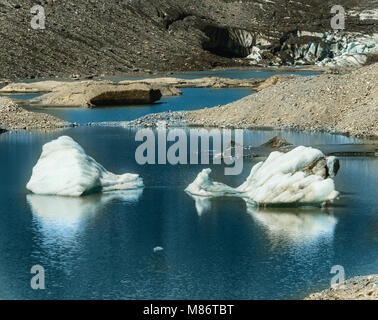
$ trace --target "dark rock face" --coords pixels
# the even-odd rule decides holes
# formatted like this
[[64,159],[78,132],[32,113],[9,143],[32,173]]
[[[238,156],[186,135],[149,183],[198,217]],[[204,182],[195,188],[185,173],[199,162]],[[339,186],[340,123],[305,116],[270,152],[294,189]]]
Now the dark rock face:
[[0,134],[7,132],[7,130],[0,128]]
[[288,142],[284,139],[277,136],[275,136],[265,143],[260,146],[261,147],[267,147],[271,148],[278,149],[285,147],[292,146],[292,144]]
[[156,90],[152,89],[146,90],[141,89],[139,90],[135,90],[113,91],[106,91],[99,94],[92,98],[89,102],[94,106],[101,106],[118,105],[141,104],[149,104],[154,102],[160,99],[162,95],[160,90]]
[[[122,74],[139,70],[164,71],[199,69],[217,66],[233,66],[250,63],[243,58],[251,54],[254,46],[258,46],[261,50],[260,64],[279,64],[294,63],[296,59],[302,59],[303,46],[310,42],[320,40],[312,34],[330,31],[331,5],[323,0],[305,0],[293,1],[279,0],[265,1],[245,0],[241,1],[225,0],[146,0],[112,1],[99,0],[87,1],[41,1],[46,13],[46,30],[33,30],[30,25],[32,17],[30,9],[36,4],[34,0],[25,0],[17,6],[10,0],[0,0],[0,64],[0,78],[15,78],[81,75]],[[347,16],[346,31],[367,34],[377,31],[376,20],[368,19],[360,20],[358,15]],[[341,0],[337,3],[343,6],[347,12],[359,12],[377,7],[377,0]],[[303,51],[303,63],[312,63],[308,53]],[[298,36],[302,31],[306,31],[307,36]],[[326,54],[326,50],[320,50],[320,54]]]

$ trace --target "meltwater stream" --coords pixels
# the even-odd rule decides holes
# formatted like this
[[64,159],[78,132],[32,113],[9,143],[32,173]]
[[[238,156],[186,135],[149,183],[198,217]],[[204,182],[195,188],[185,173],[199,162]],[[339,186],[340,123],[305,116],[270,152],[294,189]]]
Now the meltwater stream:
[[[184,190],[202,168],[212,167],[214,179],[235,187],[245,179],[253,165],[262,159],[245,159],[242,175],[224,177],[222,165],[201,166],[197,165],[138,165],[135,160],[135,149],[141,142],[135,142],[135,130],[128,128],[104,127],[77,127],[54,133],[4,133],[0,138],[0,299],[277,299],[301,299],[310,293],[330,286],[332,265],[343,265],[347,277],[378,272],[378,201],[377,197],[378,161],[376,157],[356,157],[340,158],[341,168],[335,182],[342,196],[331,208],[259,209],[247,208],[244,201],[236,198],[214,198],[204,212],[199,212],[195,202]],[[114,173],[138,173],[143,179],[146,188],[126,194],[110,196],[93,195],[81,198],[44,197],[29,194],[25,187],[41,151],[42,145],[64,134],[71,137],[81,145],[89,155]],[[277,135],[292,143],[306,145],[352,143],[360,141],[348,137],[319,133],[302,133],[274,131],[244,131],[244,145],[258,146]],[[46,290],[35,291],[30,288],[31,266],[39,264],[46,270]],[[163,247],[159,252],[153,249],[157,247]]]

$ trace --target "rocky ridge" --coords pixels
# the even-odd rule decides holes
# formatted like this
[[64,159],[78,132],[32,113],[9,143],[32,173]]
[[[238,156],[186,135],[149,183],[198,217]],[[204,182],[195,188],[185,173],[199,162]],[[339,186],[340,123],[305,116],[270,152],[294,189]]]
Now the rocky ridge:
[[191,125],[212,127],[259,128],[264,127],[287,128],[306,130],[323,130],[336,133],[341,133],[368,137],[378,137],[378,90],[377,86],[378,78],[377,70],[378,63],[372,65],[359,68],[341,75],[335,74],[324,74],[308,77],[298,77],[284,81],[228,105],[188,112],[185,117],[186,121]]
[[[45,30],[33,30],[30,24],[32,17],[30,10],[36,3],[31,0],[25,0],[18,3],[12,0],[0,0],[0,39],[2,43],[0,50],[0,78],[10,79],[21,78],[33,78],[78,75],[111,75],[141,72],[208,69],[219,66],[235,66],[255,64],[268,65],[290,65],[300,63],[313,63],[333,55],[332,47],[340,45],[348,51],[360,35],[372,36],[378,32],[375,11],[378,0],[341,0],[337,3],[343,6],[347,14],[345,30],[336,36],[329,35],[331,18],[335,15],[330,12],[332,5],[320,0],[309,1],[263,0],[199,0],[194,2],[189,0],[151,0],[107,1],[103,0],[75,1],[71,0],[63,1],[44,0],[38,2],[45,10]],[[357,50],[366,50],[360,46]]]

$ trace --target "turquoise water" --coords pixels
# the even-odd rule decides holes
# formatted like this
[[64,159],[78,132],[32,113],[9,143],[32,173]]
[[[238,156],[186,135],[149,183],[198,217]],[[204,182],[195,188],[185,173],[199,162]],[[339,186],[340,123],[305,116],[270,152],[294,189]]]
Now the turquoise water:
[[[343,265],[347,277],[362,274],[376,273],[378,260],[378,225],[377,198],[378,160],[374,158],[341,158],[341,170],[335,180],[337,189],[343,194],[335,205],[327,209],[315,208],[250,210],[242,200],[231,198],[214,198],[207,211],[199,214],[194,200],[183,191],[204,166],[196,165],[137,165],[133,154],[138,144],[135,140],[135,131],[129,128],[78,127],[51,134],[27,133],[7,133],[0,136],[1,163],[0,168],[0,295],[6,299],[202,299],[289,299],[302,298],[311,292],[330,286],[332,265]],[[117,173],[136,172],[142,176],[146,187],[139,193],[128,193],[120,197],[90,196],[80,199],[35,196],[28,193],[25,187],[43,144],[63,134],[69,135],[81,144],[86,151],[109,170]],[[277,134],[296,144],[353,143],[358,141],[346,137],[324,134],[308,134],[285,131],[244,131],[245,144],[257,146]],[[214,179],[236,186],[245,179],[251,168],[259,159],[244,159],[244,171],[238,176],[223,176],[223,166],[211,165]],[[46,273],[46,290],[35,291],[30,288],[30,268],[36,264],[43,265]],[[164,247],[164,251],[154,252],[156,246]]]
[[[248,175],[252,166],[263,159],[244,159],[243,173],[237,176],[224,176],[224,165],[138,165],[135,160],[135,151],[139,143],[135,141],[135,129],[116,127],[93,127],[82,126],[51,133],[7,132],[0,137],[0,298],[8,299],[300,299],[312,292],[329,287],[333,275],[329,273],[334,265],[343,265],[347,277],[363,274],[378,273],[378,201],[377,196],[378,158],[358,157],[340,158],[341,168],[335,180],[336,188],[342,195],[330,208],[295,208],[255,209],[247,207],[244,201],[236,198],[213,198],[204,211],[184,190],[194,179],[201,169],[211,166],[213,178],[233,186],[240,184]],[[25,187],[44,144],[62,135],[69,135],[82,145],[86,152],[111,171],[117,173],[139,173],[146,187],[138,192],[127,192],[116,196],[94,195],[81,198],[43,197],[30,194]],[[69,121],[83,123],[99,121],[129,120],[144,114],[178,108],[186,109],[225,103],[249,93],[243,89],[185,89],[183,96],[164,99],[161,104],[137,107],[76,110],[50,109]],[[338,135],[272,130],[244,131],[244,145],[258,146],[277,135],[296,145],[310,145],[360,143],[360,140]],[[46,289],[37,291],[30,289],[31,267],[38,264],[45,268]],[[154,252],[154,247],[164,247],[162,251]]]
[[196,88],[185,88],[180,90],[184,93],[180,96],[168,97],[164,97],[156,103],[148,105],[124,106],[110,106],[99,108],[88,109],[84,108],[41,108],[37,109],[33,108],[28,108],[31,110],[48,113],[70,122],[75,122],[80,124],[84,124],[89,122],[118,121],[126,121],[135,119],[151,113],[167,112],[170,110],[174,111],[191,110],[199,109],[205,107],[211,107],[238,100],[253,93],[250,89],[218,89]]
[[[147,105],[109,106],[91,109],[81,108],[46,108],[26,107],[34,111],[48,113],[62,119],[73,123],[84,124],[90,122],[124,121],[133,120],[148,114],[171,111],[194,110],[206,107],[210,107],[227,104],[242,98],[253,93],[252,89],[246,88],[224,89],[196,88],[182,88],[182,96],[168,97],[164,97],[156,103]],[[267,70],[212,70],[208,71],[200,71],[186,72],[166,76],[171,77],[177,77],[191,79],[213,76],[219,77],[244,79],[253,78],[261,78],[265,79],[273,75],[282,74],[294,74],[306,76],[314,75],[319,73],[313,72],[279,72]],[[31,99],[39,95],[37,94],[17,94],[15,95],[9,95],[16,99],[23,100]],[[114,81],[119,81],[127,79],[141,79],[141,77],[123,78],[108,78]],[[156,75],[150,77],[160,77],[163,75]]]

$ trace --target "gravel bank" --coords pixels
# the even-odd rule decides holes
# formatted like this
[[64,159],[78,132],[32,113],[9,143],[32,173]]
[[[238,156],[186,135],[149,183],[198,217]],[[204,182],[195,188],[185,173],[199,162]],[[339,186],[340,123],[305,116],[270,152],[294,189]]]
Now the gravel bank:
[[317,293],[312,294],[304,300],[378,300],[378,274],[375,275],[363,276],[358,276],[347,280],[334,289],[331,288]]
[[198,110],[187,113],[185,117],[189,125],[244,128],[270,127],[279,128],[289,128],[303,130],[324,130],[330,132],[347,134],[364,137],[378,137],[378,91],[377,87],[378,73],[378,63],[357,69],[341,75],[335,74],[325,74],[309,77],[298,77],[284,81],[230,104],[223,106]]
[[24,109],[15,103],[10,99],[0,97],[0,127],[9,130],[18,130],[22,129],[27,130],[51,130],[66,127],[70,125],[70,123],[61,120],[57,118],[47,114],[31,112]]
[[155,128],[159,126],[159,122],[165,122],[166,127],[182,127],[187,125],[185,118],[187,111],[179,111],[177,112],[165,112],[149,114],[139,118],[135,120],[128,121],[114,122],[95,122],[86,124],[89,126],[115,126],[132,127],[136,127]]

